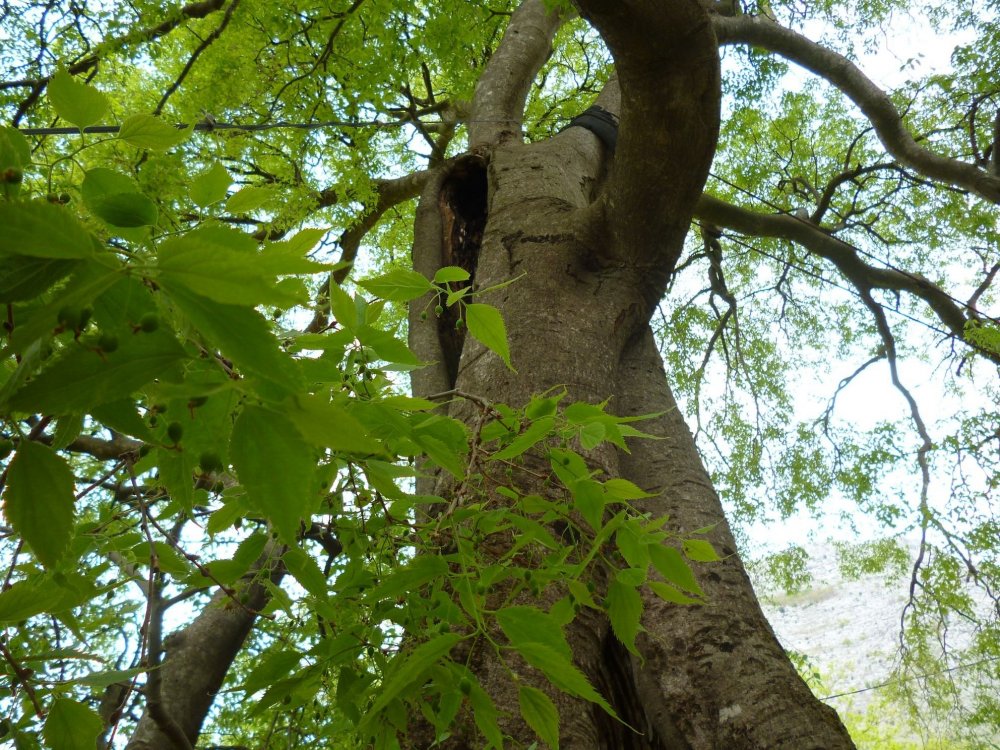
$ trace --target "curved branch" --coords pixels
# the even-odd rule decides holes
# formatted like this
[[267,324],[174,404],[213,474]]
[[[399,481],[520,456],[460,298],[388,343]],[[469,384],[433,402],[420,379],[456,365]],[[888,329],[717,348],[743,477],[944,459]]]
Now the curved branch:
[[793,31],[761,17],[750,16],[726,17],[714,14],[712,21],[720,45],[744,43],[768,49],[803,67],[837,87],[858,106],[874,127],[876,133],[888,152],[902,164],[912,168],[932,179],[964,188],[993,203],[1000,203],[1000,179],[969,163],[939,155],[919,145],[904,125],[902,117],[890,98],[852,62],[842,55],[826,48]]
[[[760,214],[728,203],[705,193],[700,199],[695,214],[699,219],[749,235],[785,239],[795,242],[811,252],[832,262],[844,277],[860,291],[874,288],[907,292],[925,301],[944,326],[956,337],[964,341],[964,328],[968,319],[959,303],[943,290],[921,274],[871,266],[862,260],[854,247],[828,234],[809,222],[787,214]],[[981,352],[992,360],[1000,362],[1000,358]]]
[[[374,207],[357,222],[342,232],[338,242],[341,248],[341,253],[338,263],[347,264],[330,274],[328,280],[321,288],[326,289],[330,283],[340,284],[347,276],[364,238],[378,223],[386,211],[398,204],[418,196],[431,175],[431,171],[418,171],[399,178],[380,180],[376,182],[377,199]],[[317,332],[326,328],[329,309],[329,301],[324,292],[313,319],[305,329],[309,332]],[[338,199],[336,192],[328,189],[319,193],[319,208],[333,205]]]
[[469,150],[480,146],[495,145],[510,137],[520,139],[524,106],[535,76],[550,54],[553,36],[565,18],[560,12],[548,10],[542,0],[525,0],[513,15],[499,46],[492,56],[477,84],[472,105],[469,129]]
[[679,256],[690,217],[707,176],[716,146],[719,125],[720,89],[718,47],[707,12],[698,0],[678,0],[667,4],[657,0],[577,0],[582,14],[598,29],[614,56],[621,93],[621,114],[614,168],[600,206],[610,225],[608,244],[627,261],[642,265],[646,301],[655,305]]

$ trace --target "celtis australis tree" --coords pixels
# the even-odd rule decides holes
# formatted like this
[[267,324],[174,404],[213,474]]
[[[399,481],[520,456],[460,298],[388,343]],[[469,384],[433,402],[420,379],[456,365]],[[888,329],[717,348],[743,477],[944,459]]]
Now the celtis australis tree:
[[[743,525],[834,502],[869,536],[918,538],[916,557],[890,541],[851,553],[858,571],[905,566],[912,584],[900,617],[899,680],[930,673],[931,707],[949,705],[953,734],[974,747],[998,732],[997,520],[990,505],[997,458],[997,208],[1000,197],[1000,95],[995,75],[1000,29],[991,3],[936,4],[927,16],[956,46],[950,69],[884,89],[856,61],[909,4],[684,0],[530,0],[394,2],[379,0],[205,0],[184,5],[14,1],[0,9],[0,302],[4,305],[0,396],[3,495],[0,737],[19,746],[451,748],[849,748],[855,745],[836,712],[812,694],[766,621],[741,559]],[[872,424],[850,425],[837,399],[874,386],[893,407]],[[827,409],[795,396],[803,386],[820,386]],[[967,624],[956,647],[949,634],[956,620]]]

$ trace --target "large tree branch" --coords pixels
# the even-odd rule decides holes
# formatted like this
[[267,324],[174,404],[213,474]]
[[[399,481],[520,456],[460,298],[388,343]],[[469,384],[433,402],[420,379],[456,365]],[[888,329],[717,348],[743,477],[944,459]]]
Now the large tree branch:
[[547,10],[543,0],[525,0],[512,17],[502,40],[477,84],[472,106],[469,129],[469,148],[497,144],[505,138],[521,138],[521,128],[525,103],[535,76],[550,54],[553,36],[564,19],[558,12]]
[[[270,542],[253,568],[242,580],[240,595],[241,606],[233,603],[231,593],[219,591],[190,624],[164,639],[166,658],[158,668],[158,703],[155,710],[164,712],[179,728],[192,746],[196,743],[203,721],[231,665],[257,618],[257,614],[270,599],[270,592],[262,580],[267,577],[275,586],[286,572],[279,559],[283,550],[277,542]],[[164,750],[177,746],[153,715],[152,707],[148,707],[126,747],[130,750]]]
[[889,153],[903,164],[916,170],[930,178],[966,189],[993,203],[1000,203],[1000,179],[969,163],[939,155],[919,145],[904,125],[902,117],[890,98],[853,63],[845,57],[763,17],[746,15],[731,17],[713,15],[712,22],[720,44],[749,44],[771,50],[794,62],[833,84],[857,105],[873,125],[878,136]]
[[604,239],[617,255],[642,267],[647,303],[656,303],[680,253],[690,216],[707,176],[716,146],[719,125],[720,89],[718,49],[708,14],[698,0],[679,0],[667,4],[656,0],[577,0],[582,14],[598,29],[614,56],[621,93],[621,114],[614,168],[600,206],[609,222],[609,237]]
[[[827,233],[810,222],[788,214],[762,214],[742,208],[705,194],[699,200],[695,216],[714,225],[728,228],[747,235],[785,239],[795,242],[814,254],[832,262],[844,277],[857,289],[865,291],[873,288],[907,292],[925,301],[946,329],[959,339],[964,340],[964,328],[968,319],[960,303],[923,275],[889,268],[879,268],[866,263],[852,246]],[[983,355],[998,360],[987,352]]]

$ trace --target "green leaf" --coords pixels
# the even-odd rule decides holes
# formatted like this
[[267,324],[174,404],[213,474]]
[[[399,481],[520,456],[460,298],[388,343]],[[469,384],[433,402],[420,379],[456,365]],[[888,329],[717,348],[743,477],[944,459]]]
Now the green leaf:
[[65,698],[56,698],[50,708],[42,732],[48,746],[54,750],[93,750],[98,737],[104,729],[103,721],[98,714],[84,704]]
[[244,372],[276,385],[285,392],[297,389],[302,383],[302,377],[293,360],[283,351],[265,319],[254,308],[223,304],[191,292],[182,284],[174,280],[161,279],[161,284],[168,293],[172,301],[210,343],[216,346]]
[[540,418],[534,422],[521,434],[503,449],[493,454],[492,460],[507,460],[521,455],[541,441],[552,434],[555,423],[555,417],[550,416]]
[[14,168],[23,169],[31,164],[31,146],[26,137],[17,129],[5,126],[0,126],[0,169]]
[[259,660],[240,688],[249,695],[268,687],[287,675],[291,670],[297,666],[304,655],[298,651],[290,649],[284,649],[268,654]]
[[101,196],[90,201],[89,206],[93,213],[111,226],[126,228],[155,225],[158,217],[158,210],[156,204],[148,197],[139,193],[114,193]]
[[650,544],[649,551],[654,567],[666,581],[675,585],[688,592],[703,596],[703,592],[696,580],[692,571],[677,549],[661,544]]
[[76,260],[52,258],[42,258],[20,255],[7,255],[0,264],[0,303],[25,301],[38,296],[69,274],[78,265]]
[[24,202],[20,201],[5,201],[0,203],[0,253],[7,255],[19,255],[48,258],[78,259],[91,257],[94,253],[90,235],[80,223],[63,207],[43,201]]
[[284,562],[288,570],[303,587],[312,595],[322,599],[327,597],[327,580],[314,559],[297,546],[288,548],[283,556]]
[[704,540],[694,539],[685,539],[683,542],[683,548],[685,553],[688,558],[697,562],[715,562],[721,559],[716,552],[710,543]]
[[421,274],[413,270],[396,269],[372,279],[360,281],[359,285],[378,297],[392,301],[405,302],[415,299],[432,290],[434,286]]
[[603,487],[599,482],[589,479],[581,479],[572,483],[570,488],[574,499],[576,508],[595,531],[600,529],[603,525],[604,512],[607,501],[607,497]]
[[485,747],[500,750],[504,748],[503,736],[497,721],[498,712],[492,699],[482,688],[477,681],[473,681],[469,697],[469,701],[472,707],[474,720],[478,728],[489,744]]
[[109,107],[108,98],[95,88],[77,81],[67,71],[59,71],[50,79],[47,90],[49,100],[59,116],[81,129],[99,122]]
[[612,498],[618,500],[631,500],[656,496],[654,494],[646,492],[630,481],[625,479],[614,478],[606,481],[603,486],[608,495]]
[[668,584],[659,581],[651,580],[646,583],[655,594],[665,601],[683,605],[701,604],[702,600],[692,598],[682,593],[676,588]]
[[108,402],[120,399],[156,378],[161,377],[188,355],[171,335],[162,331],[156,332],[132,335],[121,338],[118,349],[110,353],[99,353],[79,343],[75,343],[65,349],[63,354],[55,358],[44,371],[19,390],[9,400],[9,407],[16,411],[45,413],[58,415],[76,412],[88,413],[95,407]]
[[466,270],[457,266],[447,266],[439,269],[435,274],[433,278],[434,283],[441,284],[452,282],[459,282],[468,280],[471,274]]
[[561,627],[550,615],[535,607],[527,606],[509,606],[496,612],[496,620],[513,647],[518,648],[527,643],[540,643],[567,659],[571,659],[572,653]]
[[0,623],[16,623],[41,613],[49,611],[58,606],[65,593],[47,577],[34,577],[26,580],[16,582],[7,590],[0,592]]
[[[274,262],[265,258],[254,249],[247,251],[235,247],[242,242],[234,236],[231,241],[223,234],[213,229],[192,231],[182,236],[169,238],[160,244],[157,255],[159,277],[164,283],[174,286],[181,284],[194,293],[223,304],[251,307],[260,304],[288,306],[301,302],[300,295],[290,293],[277,285],[276,275],[282,271],[267,267]],[[230,236],[241,233],[225,230]]]
[[297,395],[286,410],[286,414],[294,423],[303,436],[314,445],[345,453],[378,454],[383,453],[383,445],[369,435],[368,430],[353,416],[340,406],[334,404],[318,396],[309,396]]
[[220,162],[214,162],[212,166],[194,177],[189,188],[189,194],[193,202],[200,207],[206,207],[224,199],[232,182],[230,174]]
[[543,692],[531,686],[521,685],[519,689],[519,702],[522,715],[526,722],[546,744],[554,750],[558,750],[559,744],[559,713],[551,699]]
[[130,177],[106,168],[94,168],[87,172],[81,188],[84,203],[90,211],[112,227],[128,228],[155,225],[158,215],[158,208],[152,200],[140,192],[138,187]]
[[191,128],[178,128],[165,122],[156,116],[145,114],[137,114],[127,118],[122,124],[118,134],[118,138],[136,147],[154,150],[165,150],[177,145],[187,139],[193,132]]
[[580,444],[584,450],[592,450],[601,444],[607,431],[602,423],[598,422],[591,422],[580,428]]
[[301,521],[311,509],[315,492],[313,477],[316,465],[313,450],[285,415],[254,406],[247,406],[241,413],[233,427],[231,442],[231,456],[240,481],[246,489],[252,504],[271,520],[281,537],[290,544],[295,543]]
[[618,718],[616,713],[603,697],[595,690],[586,677],[573,663],[571,659],[541,643],[531,642],[523,644],[516,649],[528,663],[543,672],[553,685],[564,692],[584,699],[600,706],[611,716]]
[[25,540],[39,560],[48,568],[55,567],[67,551],[72,534],[75,502],[73,474],[66,462],[47,446],[24,439],[19,445],[16,455],[10,465],[7,486],[4,495],[4,512],[15,532]]
[[610,583],[606,600],[606,606],[613,631],[620,642],[633,654],[639,655],[635,645],[635,639],[640,629],[640,620],[643,609],[641,596],[634,586],[623,582],[617,575]]
[[457,643],[462,640],[462,636],[453,632],[439,635],[415,648],[412,652],[401,653],[393,659],[389,672],[384,679],[375,700],[359,726],[359,730],[363,731],[378,718],[380,713],[395,699],[423,678],[427,671],[448,654]]
[[236,214],[246,213],[261,207],[274,196],[274,190],[268,187],[254,186],[246,186],[228,198],[226,205],[226,210],[231,213]]
[[488,348],[497,354],[504,361],[508,368],[512,369],[510,354],[505,325],[499,310],[491,305],[483,304],[470,304],[465,307],[465,318],[469,333]]

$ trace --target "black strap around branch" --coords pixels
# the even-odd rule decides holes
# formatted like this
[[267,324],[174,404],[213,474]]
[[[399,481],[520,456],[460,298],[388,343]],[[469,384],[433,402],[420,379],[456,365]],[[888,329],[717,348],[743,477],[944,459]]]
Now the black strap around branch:
[[618,121],[616,116],[598,105],[594,105],[572,119],[562,130],[576,126],[590,130],[603,142],[611,154],[614,154],[616,148],[618,131]]

